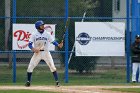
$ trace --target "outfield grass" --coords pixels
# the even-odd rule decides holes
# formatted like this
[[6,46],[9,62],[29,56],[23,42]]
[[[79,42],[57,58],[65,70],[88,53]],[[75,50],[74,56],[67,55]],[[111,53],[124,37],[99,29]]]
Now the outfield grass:
[[107,90],[117,91],[126,92],[136,93],[140,93],[140,88],[112,88],[110,89]]
[[[109,86],[118,85],[123,85],[121,86],[128,85],[132,86],[139,85],[140,85],[139,83],[134,84],[130,83],[126,83],[126,75],[125,68],[123,69],[111,69],[100,71],[96,71],[92,73],[86,73],[80,74],[73,71],[69,70],[69,82],[67,83],[64,82],[64,70],[62,69],[58,69],[58,73],[60,82],[62,86],[67,86],[71,85],[74,86],[81,85],[79,86],[86,85],[111,85]],[[13,83],[12,80],[12,72],[13,70],[8,68],[7,66],[0,66],[0,84],[1,86],[6,85],[10,85],[14,86],[20,85],[24,85],[26,81],[26,74],[27,66],[23,67],[17,67],[17,74],[16,83]],[[52,74],[48,68],[49,67],[39,67],[35,68],[33,73],[32,80],[32,85],[49,85],[53,85],[55,84],[54,79]],[[0,90],[0,93],[59,93],[57,92],[52,92],[40,91],[26,90],[20,91],[22,90]],[[140,89],[138,88],[120,88],[122,89],[115,88],[109,89],[113,91],[131,92],[136,93],[140,93]]]
[[[81,74],[74,72],[73,73],[70,69],[69,72],[69,82],[67,83],[64,82],[64,70],[62,69],[58,69],[59,81],[60,79],[61,85],[105,85],[122,84],[127,84],[126,81],[126,75],[125,68],[123,69],[112,69],[101,71],[96,71],[92,73],[88,73]],[[12,78],[13,80],[12,69],[10,69],[6,66],[0,66],[0,85],[24,85],[26,81],[26,73],[27,67],[17,67],[17,76],[16,80],[17,80],[15,84],[13,83]],[[43,66],[45,67],[39,67],[35,68],[33,73],[32,80],[32,84],[35,85],[54,85],[54,79],[52,74],[48,68],[48,67]]]
[[52,92],[44,91],[40,91],[28,90],[0,90],[0,93],[61,93],[59,92]]

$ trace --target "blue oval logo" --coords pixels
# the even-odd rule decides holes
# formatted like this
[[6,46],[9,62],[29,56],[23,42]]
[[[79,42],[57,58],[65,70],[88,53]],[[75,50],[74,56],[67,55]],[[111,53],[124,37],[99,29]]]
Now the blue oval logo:
[[86,33],[82,32],[84,33],[80,33],[76,39],[77,42],[78,40],[79,44],[83,45],[87,45],[89,42],[90,40],[91,42],[91,37]]

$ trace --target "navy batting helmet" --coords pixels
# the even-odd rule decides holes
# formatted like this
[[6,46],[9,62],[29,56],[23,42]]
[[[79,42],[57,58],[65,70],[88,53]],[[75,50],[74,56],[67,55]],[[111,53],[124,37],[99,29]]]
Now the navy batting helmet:
[[39,29],[40,26],[45,24],[44,23],[42,20],[40,20],[36,22],[35,25],[36,29]]

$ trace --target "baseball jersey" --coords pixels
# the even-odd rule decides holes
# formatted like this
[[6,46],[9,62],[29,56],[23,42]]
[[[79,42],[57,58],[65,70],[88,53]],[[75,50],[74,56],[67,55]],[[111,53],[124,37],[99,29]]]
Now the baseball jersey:
[[42,33],[41,33],[37,31],[38,32],[32,33],[32,34],[29,40],[29,43],[33,43],[34,48],[39,48],[41,50],[45,50],[49,51],[49,47],[50,43],[51,42],[55,41],[51,34],[45,31]]

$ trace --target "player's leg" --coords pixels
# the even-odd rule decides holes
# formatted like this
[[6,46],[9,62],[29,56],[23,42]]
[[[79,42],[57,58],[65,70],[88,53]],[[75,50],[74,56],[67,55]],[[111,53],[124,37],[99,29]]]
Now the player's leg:
[[41,59],[41,56],[39,54],[35,53],[34,54],[32,57],[28,66],[27,73],[27,81],[25,85],[26,86],[30,86],[31,79],[32,75],[33,69],[37,66]]
[[140,63],[138,63],[139,73],[138,82],[140,82]]
[[59,86],[58,75],[56,69],[56,67],[55,66],[51,55],[50,52],[46,52],[43,57],[43,59],[47,64],[49,66],[50,70],[53,74],[54,78],[56,82],[56,86],[60,87]]
[[136,75],[138,67],[138,63],[133,63],[132,66],[133,64],[132,69],[132,82],[136,82]]

